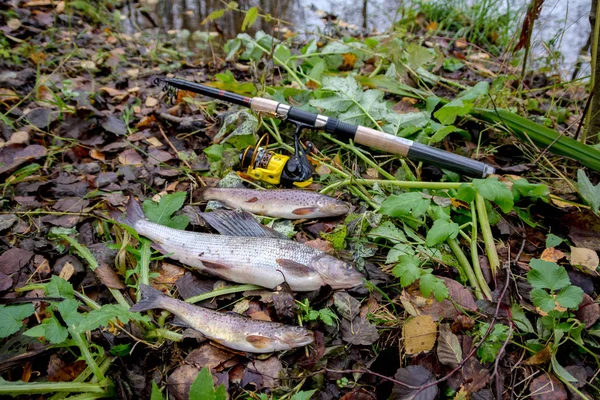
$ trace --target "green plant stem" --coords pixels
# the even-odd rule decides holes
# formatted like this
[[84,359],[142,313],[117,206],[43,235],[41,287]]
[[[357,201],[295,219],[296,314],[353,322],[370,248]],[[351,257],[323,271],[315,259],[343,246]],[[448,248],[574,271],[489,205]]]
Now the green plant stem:
[[105,389],[109,384],[109,382],[101,383],[67,382],[40,382],[18,383],[5,382],[5,383],[0,384],[0,395],[9,395],[13,396],[23,394],[27,395],[59,392],[78,393],[84,392],[99,393],[106,393]]
[[371,78],[375,76],[380,72],[383,65],[383,59],[381,56],[379,59],[376,67],[370,75],[369,73],[369,78]]
[[147,339],[164,339],[179,342],[183,340],[183,335],[166,329],[159,328],[148,332],[146,336]]
[[91,354],[88,348],[88,344],[82,339],[82,334],[75,331],[74,327],[69,326],[68,329],[70,335],[76,344],[79,348],[82,356],[98,381],[100,382],[104,381],[105,377],[104,373],[102,371]]
[[252,42],[261,50],[266,54],[272,56],[274,62],[278,64],[282,67],[287,71],[289,76],[299,85],[301,89],[306,89],[306,86],[293,70],[284,62],[283,62],[277,57],[268,49],[265,48],[256,41]]
[[359,197],[360,197],[375,210],[376,210],[380,207],[377,204],[373,203],[371,199],[369,199],[366,195],[356,188],[352,186],[348,186],[348,189],[355,195]]
[[338,140],[334,138],[330,135],[325,133],[321,133],[322,136],[335,143],[341,147],[351,151],[357,156],[370,166],[378,171],[381,175],[390,180],[395,180],[396,178],[381,168],[381,167],[371,160],[362,152],[358,149],[352,144],[348,144]]
[[460,247],[459,242],[455,239],[447,239],[447,242],[458,260],[463,269],[463,273],[467,278],[470,284],[475,290],[475,296],[479,299],[484,299],[483,295],[474,272],[466,256]]
[[[99,356],[96,362],[99,363],[99,367],[102,372],[105,373],[113,362],[113,357],[107,357],[103,354],[104,355]],[[73,380],[72,383],[81,382],[85,382],[92,373],[91,369],[89,366]],[[60,392],[55,394],[47,400],[61,400],[68,396],[69,393],[65,392]],[[107,395],[111,395],[110,391],[106,391],[108,392],[104,394],[99,393],[93,394],[95,395],[104,397]],[[96,377],[92,376],[89,383],[96,383],[97,381]],[[69,397],[70,400],[73,397]]]
[[492,300],[491,290],[487,284],[483,275],[479,261],[478,251],[477,246],[478,237],[477,222],[477,214],[475,204],[476,203],[472,201],[471,206],[472,221],[471,234],[470,247],[471,257],[473,269],[477,279],[480,288],[483,294],[487,300]]
[[247,291],[255,290],[264,289],[263,287],[251,284],[242,285],[232,286],[221,289],[214,290],[210,292],[191,297],[185,300],[186,302],[191,303],[195,303],[216,297],[223,295],[237,293]]
[[479,222],[484,243],[493,278],[495,276],[500,264],[499,257],[496,248],[490,224],[484,198],[477,192],[475,199],[476,209],[479,216]]
[[[151,243],[149,240],[144,239],[140,240],[141,244],[140,253],[140,260],[139,264],[140,268],[140,284],[150,285],[150,277],[149,279],[150,271]],[[137,300],[139,301],[141,297],[141,292],[138,284],[138,289],[136,295]]]
[[103,398],[114,397],[114,393],[108,392],[104,392],[106,393],[85,393],[74,396],[70,396],[69,395],[68,400],[91,400]]
[[[80,256],[86,260],[92,271],[96,269],[99,265],[96,259],[88,249],[73,238],[67,235],[59,234],[57,237],[67,241],[72,247],[76,249]],[[123,307],[128,310],[131,306],[130,305],[119,290],[111,288],[108,288],[111,293],[117,302]]]
[[[470,185],[470,183],[437,182],[402,181],[394,180],[363,179],[357,178],[350,178],[345,180],[337,182],[331,185],[341,186],[351,184],[359,184],[369,186],[377,185],[390,186],[406,189],[432,189],[436,190],[457,189],[463,184]],[[329,186],[322,190],[323,193]]]

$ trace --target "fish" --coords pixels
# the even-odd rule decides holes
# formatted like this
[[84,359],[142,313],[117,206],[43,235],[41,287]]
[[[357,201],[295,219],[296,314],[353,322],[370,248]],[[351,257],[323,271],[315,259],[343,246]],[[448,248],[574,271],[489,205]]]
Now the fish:
[[245,284],[253,284],[272,289],[284,283],[288,284],[293,291],[314,291],[327,284],[334,289],[346,289],[364,285],[364,276],[349,263],[307,245],[290,240],[270,237],[247,237],[194,232],[174,229],[147,220],[139,203],[131,196],[128,202],[125,216],[121,215],[117,219],[135,230],[140,235],[153,241],[153,247],[167,256],[199,271],[230,281]]
[[140,284],[141,300],[130,308],[130,312],[139,312],[154,309],[164,309],[175,315],[180,322],[200,332],[209,339],[229,348],[240,351],[255,353],[268,353],[302,347],[314,342],[314,334],[306,328],[268,321],[256,320],[233,313],[224,313],[191,304],[168,296],[156,289],[144,284]]
[[348,213],[350,208],[345,202],[322,194],[305,190],[286,189],[264,190],[258,190],[242,188],[226,188],[204,187],[199,192],[200,200],[208,201],[213,200],[218,201],[229,208],[247,211],[254,214],[276,218],[295,219],[308,219],[341,216]]

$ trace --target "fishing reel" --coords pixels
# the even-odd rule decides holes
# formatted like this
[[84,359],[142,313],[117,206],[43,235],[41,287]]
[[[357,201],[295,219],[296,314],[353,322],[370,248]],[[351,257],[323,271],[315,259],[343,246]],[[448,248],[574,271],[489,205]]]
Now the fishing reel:
[[[275,185],[282,183],[286,186],[306,187],[312,183],[313,168],[307,154],[312,150],[312,143],[308,143],[306,150],[302,147],[299,137],[299,133],[302,127],[297,127],[294,139],[295,154],[289,156],[276,153],[267,149],[268,141],[268,136],[264,134],[254,147],[250,146],[243,151],[240,155],[241,167],[251,179],[260,180]],[[264,140],[264,146],[260,146]]]

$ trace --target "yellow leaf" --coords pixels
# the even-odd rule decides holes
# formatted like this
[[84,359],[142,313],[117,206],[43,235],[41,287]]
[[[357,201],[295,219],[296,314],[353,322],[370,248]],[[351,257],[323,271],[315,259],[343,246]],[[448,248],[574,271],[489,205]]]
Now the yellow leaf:
[[437,326],[431,315],[421,315],[408,320],[404,325],[402,330],[403,332],[404,346],[407,353],[412,355],[432,350],[435,344],[437,333]]
[[435,21],[433,21],[429,23],[426,28],[427,31],[436,31],[438,28],[438,23]]
[[561,259],[565,257],[565,254],[559,250],[556,249],[552,247],[548,248],[546,248],[543,252],[541,256],[541,259],[545,261],[556,262]]
[[571,257],[570,262],[572,266],[581,267],[580,269],[585,273],[593,275],[597,275],[596,269],[597,269],[600,261],[597,252],[593,250],[587,248],[573,247],[571,245]]

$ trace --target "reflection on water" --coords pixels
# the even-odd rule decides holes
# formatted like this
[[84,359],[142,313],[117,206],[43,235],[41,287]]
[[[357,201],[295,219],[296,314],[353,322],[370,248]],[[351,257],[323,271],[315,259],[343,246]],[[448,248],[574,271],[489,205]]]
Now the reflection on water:
[[[329,33],[332,19],[338,18],[350,24],[346,29],[350,32],[367,31],[383,31],[391,27],[394,21],[398,21],[412,4],[410,0],[237,0],[239,10],[245,10],[256,6],[264,13],[291,23],[290,28],[296,32],[318,32]],[[201,24],[213,11],[225,8],[229,0],[140,0],[137,8],[127,13],[133,21],[128,21],[142,29],[152,29],[155,22],[162,31],[177,30],[186,30],[190,32],[216,32],[228,39],[234,37],[240,30],[245,14],[237,10],[229,11],[213,22]],[[563,69],[571,69],[577,60],[579,51],[588,38],[590,30],[588,16],[591,0],[547,0],[544,4],[533,35],[534,53],[539,56],[548,56],[548,47],[559,49],[564,57]],[[500,14],[504,12],[509,6],[511,10],[521,10],[514,14],[518,25],[530,0],[505,0],[500,2]],[[248,31],[251,35],[259,29],[277,37],[276,27],[288,27],[285,23],[278,24],[273,20],[269,22],[259,17]],[[446,0],[453,4],[464,2],[468,4],[478,0]],[[582,72],[589,73],[589,67]]]

